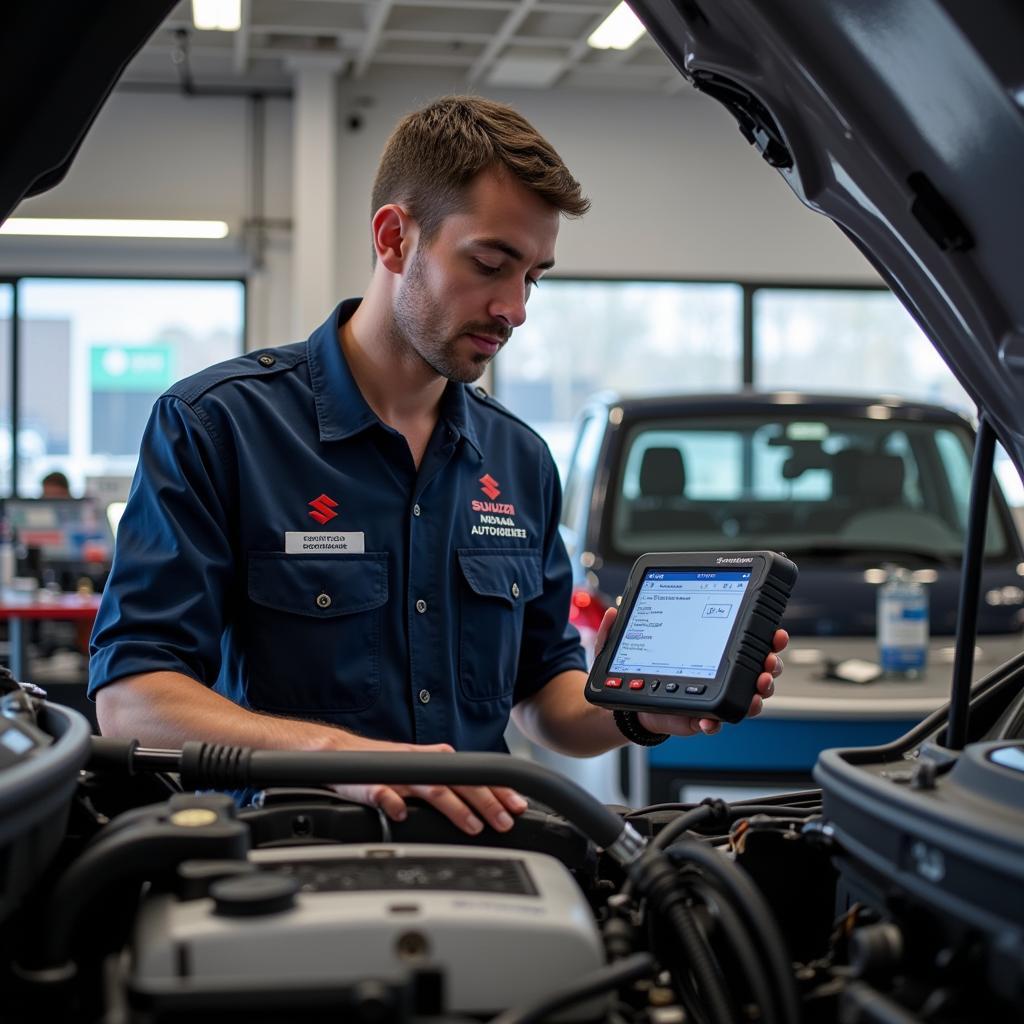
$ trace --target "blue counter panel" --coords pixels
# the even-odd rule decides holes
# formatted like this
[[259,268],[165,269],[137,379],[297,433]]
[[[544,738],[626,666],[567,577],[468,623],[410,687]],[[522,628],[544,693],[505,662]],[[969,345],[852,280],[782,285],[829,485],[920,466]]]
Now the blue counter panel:
[[754,718],[735,725],[725,725],[719,735],[673,738],[649,750],[649,765],[653,768],[677,768],[698,771],[710,769],[728,771],[810,771],[821,750],[836,747],[874,746],[889,743],[910,730],[919,720],[834,720]]

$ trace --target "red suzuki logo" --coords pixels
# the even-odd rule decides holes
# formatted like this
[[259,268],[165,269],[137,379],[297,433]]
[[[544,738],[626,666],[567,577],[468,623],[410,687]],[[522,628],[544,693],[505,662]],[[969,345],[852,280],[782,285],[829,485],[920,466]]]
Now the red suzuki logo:
[[322,525],[337,517],[337,513],[332,510],[337,507],[338,503],[324,493],[307,504],[313,509],[308,515]]
[[483,485],[481,489],[484,494],[492,501],[498,497],[501,492],[498,486],[498,482],[491,477],[489,473],[479,479],[479,482]]

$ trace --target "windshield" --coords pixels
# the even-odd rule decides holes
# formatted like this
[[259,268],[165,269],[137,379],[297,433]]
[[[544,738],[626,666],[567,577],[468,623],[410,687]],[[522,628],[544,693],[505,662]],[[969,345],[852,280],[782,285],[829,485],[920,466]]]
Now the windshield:
[[[971,438],[966,430],[946,424],[875,419],[799,417],[794,417],[662,420],[635,427],[627,437],[613,492],[612,547],[623,555],[662,550],[769,549],[833,559],[841,555],[876,557],[891,553],[935,563],[957,563],[963,547],[969,494]],[[994,507],[990,509],[985,552],[989,557],[1012,556],[1000,517]]]

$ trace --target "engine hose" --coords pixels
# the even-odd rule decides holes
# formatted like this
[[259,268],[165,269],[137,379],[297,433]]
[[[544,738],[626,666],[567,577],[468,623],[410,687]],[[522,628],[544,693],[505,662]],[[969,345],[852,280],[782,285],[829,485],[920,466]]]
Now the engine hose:
[[692,864],[709,876],[729,899],[733,908],[739,915],[760,952],[762,960],[768,967],[768,976],[773,979],[782,1019],[788,1024],[798,1024],[800,1017],[800,1002],[786,949],[785,940],[764,897],[745,871],[721,853],[698,842],[682,839],[675,843],[664,852],[671,862]]
[[754,1000],[760,1009],[760,1024],[780,1024],[777,999],[773,992],[771,981],[743,922],[730,904],[715,887],[703,880],[695,878],[683,880],[685,884],[708,909],[731,949],[740,972],[749,984]]
[[644,855],[630,867],[630,876],[639,894],[647,899],[649,909],[669,925],[679,941],[681,956],[675,957],[676,965],[670,965],[678,985],[683,986],[686,970],[692,973],[713,1024],[733,1024],[736,1018],[712,953],[688,909],[684,904],[685,894],[678,882],[676,869],[664,852],[648,848]]
[[730,820],[730,806],[720,799],[708,798],[695,808],[674,819],[661,830],[650,843],[653,848],[663,850],[682,834],[696,825],[708,822],[719,821],[727,825]]

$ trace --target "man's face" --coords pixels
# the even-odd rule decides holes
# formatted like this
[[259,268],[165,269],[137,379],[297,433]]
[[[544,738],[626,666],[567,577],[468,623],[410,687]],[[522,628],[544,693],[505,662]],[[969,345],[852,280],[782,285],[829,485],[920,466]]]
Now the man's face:
[[477,380],[511,334],[526,318],[525,305],[532,287],[552,265],[560,213],[512,177],[495,172],[484,172],[470,185],[468,211],[449,215],[428,245],[417,243],[402,277],[394,304],[394,325],[400,340],[412,347],[435,372],[452,381],[467,383]]

